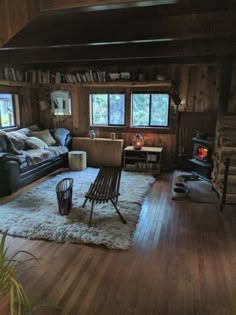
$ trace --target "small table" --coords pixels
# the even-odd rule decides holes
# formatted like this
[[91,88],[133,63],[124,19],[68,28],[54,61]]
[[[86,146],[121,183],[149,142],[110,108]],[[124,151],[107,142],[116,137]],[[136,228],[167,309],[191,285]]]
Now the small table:
[[163,147],[143,147],[139,150],[133,148],[135,147],[132,146],[127,146],[124,150],[124,169],[128,171],[135,171],[148,172],[156,174],[159,174],[161,171],[161,160],[163,149]]
[[81,171],[87,168],[87,155],[85,151],[71,151],[68,153],[68,157],[69,165],[70,170]]

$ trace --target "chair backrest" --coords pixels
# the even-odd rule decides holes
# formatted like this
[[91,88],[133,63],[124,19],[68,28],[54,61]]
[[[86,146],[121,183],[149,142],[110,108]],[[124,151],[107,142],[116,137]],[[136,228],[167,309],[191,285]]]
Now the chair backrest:
[[93,197],[91,198],[95,200],[107,201],[114,198],[117,198],[119,194],[120,181],[121,175],[121,168],[119,167],[102,167],[99,172],[95,180],[91,190],[89,191],[88,196],[89,198]]

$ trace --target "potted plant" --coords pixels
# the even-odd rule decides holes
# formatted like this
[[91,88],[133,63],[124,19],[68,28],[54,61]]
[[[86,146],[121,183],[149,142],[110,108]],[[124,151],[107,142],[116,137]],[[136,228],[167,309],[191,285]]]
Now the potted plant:
[[[26,263],[27,261],[34,260],[39,261],[34,255],[27,251],[21,250],[15,253],[10,257],[8,257],[8,249],[6,246],[6,239],[7,233],[4,233],[1,239],[0,244],[0,314],[13,315],[30,315],[39,308],[45,306],[52,306],[56,308],[62,310],[59,306],[44,304],[38,304],[32,303],[31,299],[29,299],[23,287],[19,281],[17,274],[17,270],[21,265]],[[17,255],[24,253],[28,257],[24,260],[17,260]]]

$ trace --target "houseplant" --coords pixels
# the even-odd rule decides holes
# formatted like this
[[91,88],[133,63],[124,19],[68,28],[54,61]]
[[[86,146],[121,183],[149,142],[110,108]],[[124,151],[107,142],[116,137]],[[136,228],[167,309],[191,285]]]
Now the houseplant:
[[[30,315],[39,308],[45,306],[52,306],[61,309],[60,307],[52,305],[42,304],[35,304],[27,295],[23,287],[19,281],[17,274],[17,270],[20,266],[28,261],[33,260],[38,260],[34,255],[27,251],[22,250],[18,251],[9,258],[8,251],[8,247],[6,247],[6,239],[7,233],[4,233],[1,239],[0,244],[0,314],[21,315]],[[23,260],[18,260],[17,256],[23,253],[28,257]]]

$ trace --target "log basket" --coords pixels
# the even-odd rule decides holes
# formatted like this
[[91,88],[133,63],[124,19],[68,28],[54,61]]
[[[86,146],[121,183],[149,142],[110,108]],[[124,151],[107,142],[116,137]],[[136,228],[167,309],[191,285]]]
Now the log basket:
[[64,178],[59,182],[57,183],[56,188],[57,198],[59,211],[60,215],[68,215],[71,209],[72,205],[72,199],[73,183],[73,179],[71,178]]

